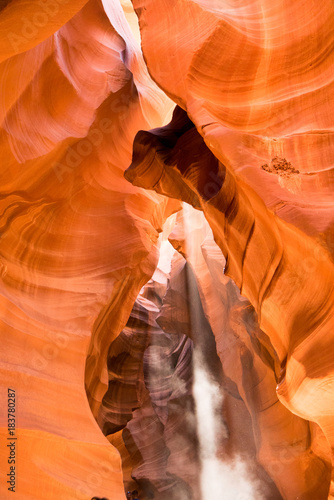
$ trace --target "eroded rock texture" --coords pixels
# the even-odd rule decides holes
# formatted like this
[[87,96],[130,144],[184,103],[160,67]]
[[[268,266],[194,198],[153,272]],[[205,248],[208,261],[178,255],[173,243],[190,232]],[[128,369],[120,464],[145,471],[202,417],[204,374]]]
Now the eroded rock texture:
[[[332,398],[330,394],[331,338],[331,326],[333,295],[333,268],[330,256],[316,241],[270,212],[255,192],[212,154],[183,111],[177,110],[172,123],[164,129],[137,134],[133,162],[125,176],[135,184],[148,188],[153,187],[157,192],[178,197],[192,203],[195,208],[201,208],[211,224],[215,238],[226,258],[225,274],[230,276],[253,305],[258,315],[260,326],[267,336],[264,342],[272,353],[272,369],[278,382],[277,393],[280,399],[289,410],[303,418],[317,423],[323,430],[329,443],[332,439],[330,417]],[[296,294],[299,288],[310,295],[306,306]],[[313,266],[311,273],[306,269],[303,257],[312,262]],[[213,196],[208,194],[209,187],[217,189]],[[317,281],[312,280],[311,276],[317,276]],[[210,177],[216,179],[213,186]],[[323,383],[324,376],[328,380]]]
[[[16,55],[9,53],[0,68],[2,81],[1,182],[1,341],[2,345],[1,384],[2,409],[7,406],[7,387],[14,387],[17,397],[17,468],[20,472],[16,484],[18,497],[23,499],[90,498],[95,494],[116,499],[124,498],[121,464],[118,452],[105,439],[97,426],[87,402],[87,394],[92,410],[96,413],[107,387],[107,355],[110,343],[123,329],[140,289],[153,273],[157,260],[158,233],[166,217],[178,208],[178,203],[131,186],[122,176],[131,159],[132,141],[138,129],[151,127],[160,123],[168,106],[167,100],[149,78],[142,57],[118,3],[108,4],[105,9],[99,1],[59,6],[58,13],[46,15],[47,25],[40,29],[33,5],[25,13],[12,1],[1,13],[4,23],[14,9],[30,22],[37,34],[27,38]],[[9,497],[4,475],[8,470],[6,445],[1,448],[1,498]],[[16,22],[10,21],[10,31],[24,37],[25,32],[19,15]],[[7,414],[2,410],[2,436],[7,437]]]
[[[334,7],[332,2],[248,0],[91,0],[87,1],[45,0],[34,2],[11,0],[0,4],[1,151],[0,242],[1,425],[2,444],[8,439],[7,388],[16,390],[16,494],[21,500],[89,499],[95,495],[124,500],[124,490],[138,488],[141,499],[210,500],[218,493],[228,500],[279,499],[325,500],[334,496],[331,484],[334,440],[333,237],[333,119],[330,107],[333,96],[333,35]],[[8,451],[5,443],[0,448],[1,498],[10,498]]]

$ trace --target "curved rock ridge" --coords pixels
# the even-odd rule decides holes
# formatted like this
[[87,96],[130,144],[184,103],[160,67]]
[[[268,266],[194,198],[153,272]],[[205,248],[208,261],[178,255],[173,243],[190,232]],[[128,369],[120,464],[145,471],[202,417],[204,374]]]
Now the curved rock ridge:
[[[119,450],[122,456],[126,489],[140,488],[140,498],[170,498],[182,500],[202,498],[199,483],[201,472],[201,463],[193,393],[194,385],[193,341],[196,350],[201,353],[201,365],[205,366],[213,380],[220,385],[222,392],[224,385],[220,362],[216,352],[216,344],[209,324],[204,315],[193,274],[182,256],[173,257],[167,291],[163,298],[156,296],[155,303],[147,300],[146,295],[152,296],[152,282],[144,287],[135,304],[126,327],[111,345],[108,358],[109,374],[109,388],[102,403],[98,420],[108,438]],[[250,465],[255,458],[255,447],[250,417],[238,394],[228,396],[216,417],[223,427],[228,422],[228,439],[225,431],[215,437],[220,444],[220,454],[222,462],[233,461],[236,453],[241,453],[244,461],[248,460]],[[261,466],[252,464],[251,476],[257,480],[268,496],[258,498],[281,498],[276,488]],[[192,342],[183,331],[186,323],[191,325],[187,333],[193,340]],[[178,314],[174,314],[176,302]],[[163,326],[163,332],[157,325]],[[244,423],[248,417],[248,426]]]
[[[214,236],[226,259],[225,274],[231,277],[256,310],[261,328],[267,335],[274,351],[274,370],[278,384],[277,393],[281,402],[294,413],[305,419],[317,422],[333,447],[334,439],[331,422],[334,417],[331,403],[333,396],[331,387],[333,383],[332,340],[333,306],[334,295],[333,286],[334,268],[329,255],[315,240],[270,212],[256,192],[210,151],[184,111],[178,109],[167,127],[137,134],[134,146],[133,161],[125,175],[132,183],[191,203],[196,208],[202,209],[211,226]],[[303,297],[307,298],[306,302],[297,293],[303,289]]]
[[[334,4],[329,0],[316,4],[307,0],[298,0],[289,4],[281,0],[273,3],[269,0],[234,1],[226,0],[157,1],[151,0],[134,0],[133,4],[138,15],[141,31],[143,52],[151,75],[161,88],[186,111],[211,150],[221,162],[230,167],[256,191],[269,207],[283,219],[296,225],[308,234],[318,238],[334,255],[333,236],[333,139],[334,121],[327,104],[333,99],[334,34],[331,28],[334,17]],[[274,175],[260,168],[277,156],[292,165],[296,173],[289,175]],[[165,7],[169,14],[163,17],[159,14]]]
[[[0,148],[2,161],[0,207],[1,219],[0,260],[1,266],[0,307],[1,313],[0,332],[3,351],[1,367],[1,405],[6,408],[8,387],[15,389],[17,398],[17,465],[16,494],[21,499],[90,499],[93,495],[120,500],[125,498],[120,454],[102,434],[91,412],[97,413],[108,384],[107,357],[110,343],[123,330],[140,289],[153,273],[158,259],[158,236],[167,217],[179,209],[179,203],[131,186],[123,177],[123,172],[131,160],[132,141],[137,131],[162,124],[170,102],[149,78],[140,50],[126,22],[121,6],[117,1],[106,13],[101,2],[93,0],[89,2],[60,2],[58,15],[49,14],[48,23],[14,53],[7,51],[0,69],[2,83]],[[0,13],[0,23],[19,33],[26,19],[44,11],[39,1],[29,7],[26,2],[10,2]],[[0,470],[8,473],[7,449],[0,449]],[[9,498],[6,482],[0,481],[0,498]],[[7,439],[7,420],[2,412],[1,435]],[[13,23],[13,8],[24,8]]]
[[[193,404],[185,411],[184,404],[185,394],[192,398],[193,385],[185,371],[188,388],[180,385],[182,400],[182,418],[175,422],[175,396],[170,390],[170,376],[174,377],[188,358],[194,371],[193,360],[188,356],[175,358],[177,351],[172,349],[171,340],[191,337],[196,348],[200,348],[213,377],[218,381],[224,398],[219,417],[226,428],[225,434],[219,439],[219,462],[229,464],[247,463],[248,470],[247,479],[257,483],[258,498],[296,498],[302,490],[304,498],[327,498],[331,469],[329,445],[319,427],[292,414],[277,398],[274,370],[275,354],[266,335],[258,329],[255,312],[247,300],[241,297],[236,286],[224,274],[225,261],[202,214],[185,206],[169,239],[178,251],[187,258],[189,265],[185,265],[184,259],[174,257],[166,294],[160,287],[158,295],[154,290],[154,280],[144,287],[132,311],[126,327],[109,349],[109,389],[100,408],[99,423],[110,440],[121,451],[126,489],[141,488],[141,496],[148,499],[152,493],[161,498],[183,499],[185,494],[179,483],[172,480],[164,482],[164,474],[174,463],[174,472],[188,483],[190,498],[201,498],[194,479],[201,469],[198,445],[192,452],[191,466],[185,471],[185,453],[189,451],[183,438],[181,448],[178,427],[191,429],[190,422],[197,416]],[[168,426],[172,426],[174,441],[169,438]],[[175,370],[170,371],[171,354]],[[157,323],[163,328],[165,335],[159,330]],[[194,430],[191,439],[197,439]],[[216,348],[219,356],[215,362]],[[233,473],[233,465],[227,472]]]
[[0,23],[2,36],[0,44],[0,62],[7,60],[13,56],[28,51],[51,36],[87,4],[87,0],[74,0],[70,2],[67,0],[43,0],[35,2],[28,2],[25,0],[3,0],[0,5]]
[[[228,500],[333,499],[334,396],[333,341],[334,258],[333,187],[333,117],[329,107],[333,99],[334,2],[247,0],[6,0],[0,3],[0,154],[3,167],[0,173],[0,263],[1,413],[0,432],[4,443],[15,437],[15,493],[21,500],[90,500],[94,496],[123,500],[127,489],[139,489],[141,500],[210,500],[223,491]],[[0,446],[0,498],[10,497],[8,446]],[[16,430],[8,425],[8,389],[16,392]],[[165,125],[177,103],[171,122]]]
[[[248,300],[241,296],[237,287],[224,273],[225,260],[218,246],[214,243],[208,223],[201,212],[186,206],[177,216],[177,223],[169,238],[174,247],[185,256],[195,276],[205,315],[209,322],[214,335],[224,375],[224,396],[226,425],[229,431],[229,441],[221,447],[221,459],[231,454],[254,463],[259,462],[276,485],[281,494],[278,498],[296,498],[302,490],[304,498],[326,498],[330,482],[331,464],[330,448],[320,428],[314,423],[305,421],[291,413],[279,400],[276,393],[275,367],[276,355],[268,338],[259,328],[256,315]],[[265,498],[273,498],[278,494],[269,482],[269,487],[266,491]],[[245,425],[246,418],[250,420],[249,424]],[[263,473],[259,476],[265,481]]]
[[[156,304],[144,297],[146,293],[145,287],[135,304],[125,329],[111,344],[108,357],[109,375],[109,387],[101,405],[98,422],[110,441],[119,449],[123,460],[124,481],[126,489],[141,489],[141,497],[148,498],[153,495],[158,498],[190,498],[191,484],[195,485],[198,475],[198,468],[196,452],[196,432],[190,424],[185,432],[185,412],[192,416],[193,406],[191,393],[192,379],[192,341],[182,334],[167,334],[160,329],[155,320],[159,310]],[[123,428],[121,437],[119,432]]]
[[[155,321],[161,308],[170,270],[170,263],[174,250],[166,239],[174,223],[171,217],[165,226],[162,238],[160,260],[152,279],[143,287],[135,303],[125,328],[110,346],[108,356],[109,388],[103,399],[97,420],[101,428],[110,441],[119,451],[122,457],[125,490],[139,489],[141,498],[199,498],[197,492],[198,473],[197,440],[193,417],[193,399],[191,394],[192,380],[192,342],[182,333],[164,333]],[[195,492],[193,497],[191,493],[193,487]],[[185,412],[188,416],[185,422]]]
[[[164,111],[167,101],[148,78],[147,71],[130,28],[126,28],[126,22],[120,6],[115,2],[114,6],[109,8],[110,21],[99,2],[91,0],[82,10],[48,39],[32,48],[29,52],[16,56],[2,64],[2,72],[5,85],[2,101],[2,126],[7,133],[12,152],[20,163],[46,154],[67,139],[86,139],[73,146],[74,150],[65,163],[66,168],[72,168],[84,157],[88,156],[93,146],[101,143],[101,135],[110,124],[107,119],[100,121],[98,129],[92,128],[98,109],[110,97],[109,121],[116,114],[127,115],[129,107],[133,107],[138,95],[144,116],[154,123],[161,123],[159,113]],[[11,82],[21,64],[23,71],[14,87]],[[133,80],[136,85],[136,89],[126,92],[126,83],[130,85]],[[118,96],[114,102],[111,95]],[[118,128],[114,122],[113,127]]]

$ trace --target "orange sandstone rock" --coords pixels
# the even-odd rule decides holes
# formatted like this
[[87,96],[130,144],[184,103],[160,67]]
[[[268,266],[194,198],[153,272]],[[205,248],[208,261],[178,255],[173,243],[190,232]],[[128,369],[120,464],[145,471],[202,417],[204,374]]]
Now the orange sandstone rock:
[[[7,386],[15,389],[17,400],[17,467],[16,496],[23,499],[90,498],[95,495],[121,500],[125,497],[119,453],[102,434],[90,410],[97,413],[103,396],[107,389],[107,354],[110,343],[123,329],[140,289],[154,271],[158,254],[158,234],[166,217],[178,208],[178,203],[131,186],[121,175],[131,159],[132,142],[137,129],[159,125],[170,104],[149,78],[139,49],[126,22],[120,6],[108,11],[109,18],[99,1],[85,2],[60,2],[58,15],[48,17],[48,22],[14,54],[4,37],[2,41],[4,61],[0,68],[2,85],[0,150],[3,167],[1,171],[1,267],[0,330],[2,350],[1,375],[1,407],[7,408]],[[41,6],[12,1],[0,13],[1,25],[16,32],[24,28],[21,21],[42,13]],[[3,474],[8,472],[6,446],[0,449],[0,468]],[[2,411],[1,436],[7,438],[7,415]],[[9,498],[5,480],[0,483],[1,498]]]

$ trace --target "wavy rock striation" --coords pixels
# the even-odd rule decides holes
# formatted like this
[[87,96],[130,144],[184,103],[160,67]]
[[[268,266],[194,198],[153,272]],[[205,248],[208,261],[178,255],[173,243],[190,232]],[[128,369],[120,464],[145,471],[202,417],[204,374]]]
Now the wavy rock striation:
[[[19,476],[16,484],[18,497],[27,499],[80,498],[89,499],[94,495],[124,499],[123,481],[119,454],[102,435],[88,405],[84,380],[92,410],[97,413],[103,396],[107,389],[107,355],[110,343],[123,329],[140,289],[153,273],[158,258],[158,234],[166,217],[179,208],[177,203],[133,187],[123,179],[123,171],[130,162],[133,137],[139,128],[149,128],[158,124],[169,106],[168,101],[149,78],[139,49],[118,2],[105,7],[99,1],[60,3],[58,14],[48,16],[48,24],[39,27],[37,21],[44,11],[26,2],[10,2],[0,13],[2,25],[19,34],[24,30],[23,20],[31,18],[37,33],[23,40],[15,56],[9,48],[0,67],[2,85],[0,150],[2,159],[0,212],[1,216],[1,268],[0,333],[3,353],[1,366],[2,408],[6,406],[7,386],[15,389],[17,397],[17,468]],[[0,452],[1,472],[8,472],[6,448],[2,447]],[[9,497],[6,482],[0,481],[1,498]],[[22,3],[25,9],[13,20],[12,13]],[[2,412],[1,434],[7,436],[6,423]]]
[[[132,166],[126,171],[126,178],[136,185],[155,190],[160,193],[189,202],[196,208],[202,209],[212,228],[214,236],[226,259],[225,274],[233,279],[243,294],[249,298],[258,316],[261,329],[267,334],[273,354],[274,370],[278,384],[277,393],[280,400],[294,413],[305,419],[315,422],[322,428],[329,443],[334,443],[331,427],[332,341],[331,336],[333,315],[333,265],[329,255],[317,242],[295,227],[279,218],[269,210],[253,189],[217,158],[212,153],[185,113],[178,109],[167,127],[137,134],[135,142]],[[295,295],[299,289],[303,289],[303,296],[308,298],[306,302]],[[309,261],[314,266],[310,269],[306,266]],[[312,280],[312,276],[317,276],[317,281]]]
[[[103,400],[98,421],[110,441],[120,450],[127,489],[140,488],[145,497],[163,498],[192,498],[190,485],[196,485],[198,478],[198,460],[196,452],[196,430],[190,422],[185,421],[185,414],[193,415],[192,380],[192,341],[181,333],[168,334],[161,330],[155,320],[159,310],[158,306],[140,294],[135,304],[126,327],[117,339],[111,344],[108,357],[109,373],[109,388]],[[123,428],[122,433],[116,432]]]
[[[333,99],[333,1],[205,0],[132,0],[83,0],[8,0],[0,4],[0,83],[0,153],[3,166],[0,175],[0,268],[1,408],[7,408],[7,388],[15,389],[17,409],[17,497],[28,500],[89,500],[95,495],[124,500],[124,488],[140,488],[141,498],[210,500],[220,490],[229,497],[308,500],[334,498],[331,480],[334,441],[333,236],[333,120],[329,104]],[[0,447],[1,498],[7,498],[8,452]],[[5,441],[8,436],[7,417],[2,413],[0,432]],[[199,402],[200,396],[207,397],[204,417]],[[166,126],[173,104],[177,104],[171,122]],[[166,237],[178,252],[173,255]]]

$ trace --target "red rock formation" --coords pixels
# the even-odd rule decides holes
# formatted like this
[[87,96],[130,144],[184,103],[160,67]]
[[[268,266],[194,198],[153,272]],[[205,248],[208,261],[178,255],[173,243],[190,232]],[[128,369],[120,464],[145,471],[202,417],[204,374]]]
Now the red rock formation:
[[[31,19],[39,35],[24,39],[15,56],[9,48],[0,69],[3,86],[1,103],[2,127],[0,144],[2,163],[7,166],[1,171],[1,341],[3,350],[1,392],[2,409],[7,406],[7,387],[15,388],[17,398],[17,497],[33,500],[59,498],[90,498],[95,494],[120,499],[124,497],[120,458],[118,453],[101,434],[88,405],[84,384],[85,379],[91,407],[97,412],[107,385],[106,359],[110,342],[122,331],[140,289],[152,274],[156,265],[158,233],[165,219],[179,205],[166,199],[133,187],[123,179],[123,172],[131,160],[132,141],[138,129],[158,125],[168,106],[167,100],[150,80],[139,51],[119,7],[107,8],[107,15],[99,1],[90,1],[81,9],[85,2],[72,2],[64,7],[60,1],[58,15],[48,15],[48,24],[39,28],[34,6],[27,7],[26,2],[11,2],[0,14],[4,26],[18,34],[24,29],[22,19]],[[1,473],[8,473],[7,451],[4,445],[0,451]],[[1,480],[1,498],[9,498],[6,482]],[[2,437],[7,438],[6,414],[2,413]],[[25,5],[14,23],[12,13],[21,7],[14,3]]]
[[[128,474],[124,465],[127,489],[135,489],[129,473],[148,498],[150,494],[155,494],[157,498],[183,498],[190,489],[190,483],[193,487],[198,480],[199,465],[196,450],[196,429],[190,424],[185,432],[185,413],[191,414],[193,405],[191,394],[192,374],[192,342],[185,335],[164,333],[155,322],[155,318],[160,309],[153,303],[141,296],[137,300],[126,327],[120,335],[111,345],[108,358],[109,372],[109,388],[103,400],[98,421],[111,442],[117,446],[121,453],[124,463],[130,456],[131,462],[131,469]],[[122,439],[124,450],[114,438],[115,431],[123,428]]]
[[[141,34],[130,1],[108,0],[8,0],[0,4],[1,131],[0,266],[1,405],[7,408],[7,387],[15,389],[17,409],[17,497],[28,500],[89,499],[94,495],[124,499],[124,487],[139,485],[143,498],[200,498],[211,494],[203,491],[205,432],[199,426],[195,351],[202,351],[217,399],[217,470],[247,486],[248,498],[320,499],[334,498],[330,483],[334,442],[333,339],[333,120],[330,110],[333,91],[333,30],[334,8],[332,2],[248,0],[132,0]],[[170,233],[173,223],[163,226],[169,215],[180,210],[182,200],[195,208],[186,207],[169,239],[181,255],[174,258],[170,274],[159,269],[150,282],[159,257],[159,232]],[[8,449],[0,446],[1,498],[8,498]],[[3,443],[9,436],[5,412],[0,424]],[[172,103],[178,104],[172,122],[163,128]],[[223,494],[235,497],[245,494],[233,486]],[[201,211],[211,227],[216,245]]]
[[[283,498],[296,498],[302,490],[305,498],[326,498],[330,476],[330,454],[323,435],[318,427],[301,419],[288,411],[277,398],[274,371],[275,359],[267,337],[258,327],[255,312],[247,300],[241,297],[237,288],[224,274],[225,260],[214,242],[201,213],[186,207],[175,229],[170,236],[170,242],[185,254],[195,274],[204,310],[214,333],[218,352],[222,364],[227,390],[225,396],[227,419],[227,428],[231,429],[229,447],[233,454],[250,453],[251,447],[244,434],[241,444],[238,440],[240,430],[245,428],[246,432],[252,429],[251,437],[257,458],[268,474],[275,482]],[[236,410],[235,401],[239,397],[245,405],[245,410],[241,413],[239,404]],[[245,413],[252,422],[245,426]],[[226,443],[222,449],[222,457],[228,448]],[[273,499],[275,494],[272,490],[268,497]],[[245,450],[241,450],[247,441],[248,445]],[[251,461],[257,460],[252,456]]]
[[[332,443],[331,424],[331,397],[328,392],[331,381],[329,374],[332,366],[331,328],[334,270],[329,256],[316,241],[276,216],[266,208],[263,202],[255,192],[212,154],[184,112],[177,110],[170,125],[164,128],[137,134],[132,165],[126,172],[126,177],[136,185],[148,188],[154,188],[157,192],[191,202],[195,208],[201,208],[211,225],[216,240],[226,258],[225,274],[231,277],[255,307],[261,328],[268,336],[270,348],[273,352],[274,371],[278,382],[277,394],[281,401],[294,413],[305,419],[315,422],[322,428],[328,441]],[[308,299],[306,303],[294,296],[299,286]],[[302,258],[310,259],[314,266],[311,270],[306,269]],[[314,490],[304,493],[308,499],[314,495]],[[322,386],[322,380],[328,373],[326,384]],[[310,280],[313,273],[317,277],[317,281]],[[292,498],[291,491],[286,498]]]

